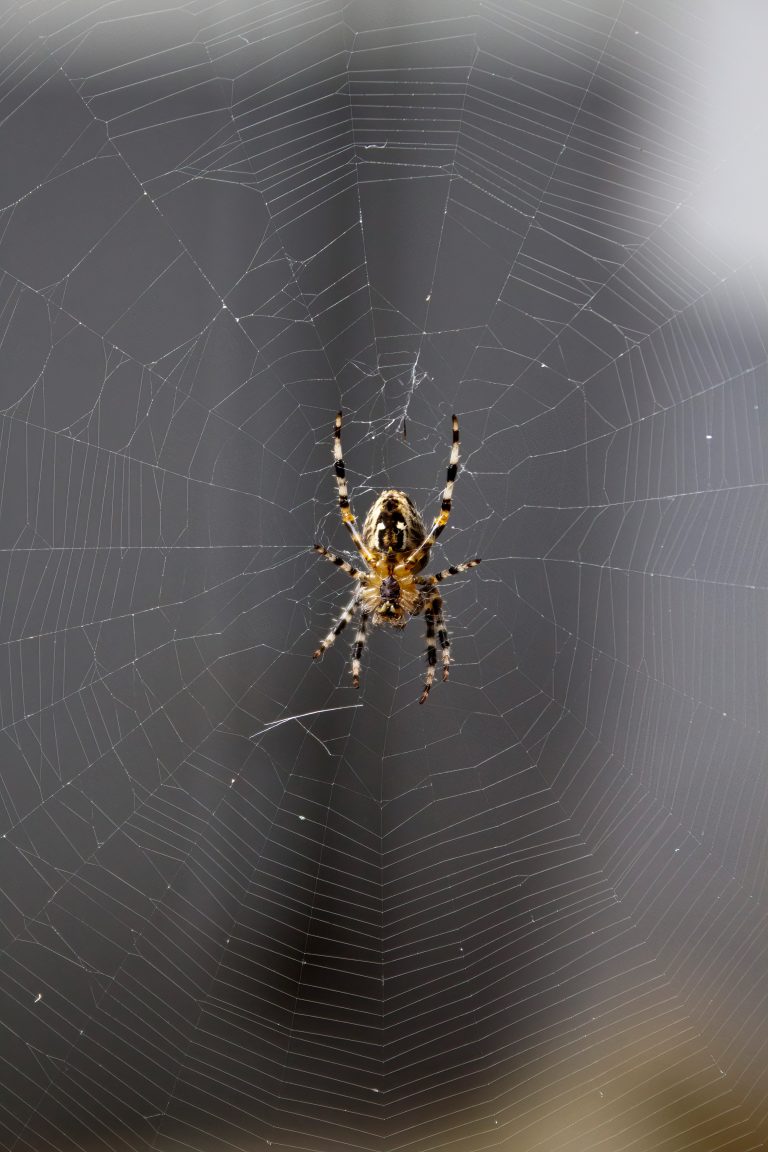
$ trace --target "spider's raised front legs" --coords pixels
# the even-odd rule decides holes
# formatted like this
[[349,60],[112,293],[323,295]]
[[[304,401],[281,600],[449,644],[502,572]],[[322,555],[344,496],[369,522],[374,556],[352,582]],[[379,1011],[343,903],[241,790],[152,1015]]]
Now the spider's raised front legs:
[[349,498],[341,441],[342,414],[340,410],[335,417],[333,446],[334,458],[334,469],[338,493],[339,507],[342,520],[350,533],[355,546],[366,562],[371,566],[375,559],[364,543],[356,525]]
[[450,517],[452,506],[452,499],[453,489],[457,474],[460,455],[459,424],[455,413],[452,417],[452,444],[445,486],[441,497],[441,509],[424,540],[407,557],[403,563],[408,568],[414,571],[414,561],[422,554],[429,551],[442,532]]

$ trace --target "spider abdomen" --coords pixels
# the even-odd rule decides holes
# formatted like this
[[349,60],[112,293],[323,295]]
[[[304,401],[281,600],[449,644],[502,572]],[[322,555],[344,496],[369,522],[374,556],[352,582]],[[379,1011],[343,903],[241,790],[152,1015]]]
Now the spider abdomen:
[[[367,547],[379,557],[390,558],[395,561],[413,551],[422,543],[426,534],[422,519],[411,498],[399,490],[390,489],[380,493],[365,518],[362,531],[363,540]],[[419,572],[427,562],[427,550],[413,569]]]

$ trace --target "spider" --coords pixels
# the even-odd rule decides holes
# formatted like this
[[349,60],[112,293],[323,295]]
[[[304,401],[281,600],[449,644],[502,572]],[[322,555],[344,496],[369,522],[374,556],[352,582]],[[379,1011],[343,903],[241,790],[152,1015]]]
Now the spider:
[[388,625],[397,628],[404,628],[410,617],[425,613],[427,672],[419,704],[426,701],[433,683],[437,666],[436,630],[442,653],[442,679],[448,680],[450,664],[450,643],[442,612],[443,602],[437,587],[443,580],[477,566],[482,560],[474,558],[431,575],[418,575],[428,563],[430,550],[449,520],[452,504],[452,492],[458,469],[460,445],[458,419],[452,415],[452,446],[440,510],[428,534],[417,508],[407,493],[388,488],[378,496],[367,515],[360,534],[350,505],[341,442],[342,414],[336,414],[333,436],[334,466],[341,517],[368,569],[360,570],[317,542],[313,549],[342,570],[357,583],[351,599],[312,656],[319,660],[359,610],[360,619],[352,650],[352,684],[359,688],[362,655],[369,627]]

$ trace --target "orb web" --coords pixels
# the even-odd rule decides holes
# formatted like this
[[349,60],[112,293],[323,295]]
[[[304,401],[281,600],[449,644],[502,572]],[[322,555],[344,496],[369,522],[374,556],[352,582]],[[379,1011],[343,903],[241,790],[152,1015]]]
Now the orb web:
[[[766,680],[765,266],[754,195],[763,153],[749,105],[754,10],[737,3],[729,20],[691,3],[338,2],[83,5],[9,7],[4,16],[0,199],[0,581],[0,726],[2,742],[2,1143],[11,1149],[590,1149],[759,1149],[765,1142]],[[352,501],[359,519],[385,486],[408,491],[429,520],[440,504],[454,411],[461,417],[462,455],[452,515],[428,570],[480,555],[484,564],[444,585],[454,664],[422,709],[424,620],[369,636],[360,691],[351,688],[347,631],[317,666],[310,654],[350,594],[346,577],[310,553],[316,539],[356,563],[337,511],[331,423],[341,407]]]

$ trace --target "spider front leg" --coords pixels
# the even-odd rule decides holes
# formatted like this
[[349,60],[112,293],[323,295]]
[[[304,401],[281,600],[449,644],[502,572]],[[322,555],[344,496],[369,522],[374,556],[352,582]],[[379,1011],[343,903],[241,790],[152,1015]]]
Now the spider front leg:
[[[434,520],[432,526],[422,542],[407,556],[400,566],[413,570],[415,560],[432,547],[442,532],[450,517],[452,506],[452,499],[453,489],[457,474],[460,455],[459,424],[455,413],[452,417],[452,445],[447,472],[446,481],[441,500],[441,510]],[[418,567],[423,567],[425,562],[423,560]]]
[[354,595],[337,620],[327,635],[320,643],[318,647],[313,654],[313,659],[317,660],[321,659],[324,653],[335,641],[338,635],[342,632],[353,616],[359,605],[359,594],[357,590]]
[[337,487],[340,513],[343,522],[350,533],[356,548],[369,566],[373,566],[374,559],[371,553],[364,543],[356,526],[355,517],[351,509],[341,442],[342,412],[338,411],[335,419],[333,448],[334,456],[334,469]]

